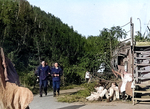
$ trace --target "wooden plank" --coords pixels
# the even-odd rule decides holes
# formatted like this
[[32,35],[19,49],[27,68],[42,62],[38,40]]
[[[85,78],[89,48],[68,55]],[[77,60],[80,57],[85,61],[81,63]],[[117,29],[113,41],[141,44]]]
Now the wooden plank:
[[140,103],[146,104],[150,104],[150,102],[145,102],[141,101]]
[[146,47],[144,46],[148,47],[147,46],[149,47],[150,46],[150,42],[137,42],[136,40],[136,46]]
[[138,100],[145,101],[149,101],[150,99],[150,98],[134,98],[134,100]]
[[134,46],[137,48],[145,48],[150,47],[150,46]]
[[134,51],[135,53],[148,54],[149,56],[150,52],[150,51]]
[[142,93],[143,94],[150,93],[150,91],[133,91],[136,93]]
[[145,79],[150,80],[150,78],[138,77],[138,79],[140,79],[144,80]]
[[148,70],[136,70],[139,72],[148,74],[146,73],[150,73],[150,71]]
[[150,86],[150,84],[135,84],[135,85],[144,87],[149,86]]
[[150,66],[150,64],[135,64],[138,66]]
[[150,60],[150,57],[133,57],[136,59],[146,60]]
[[133,51],[136,53],[150,53],[150,51]]
[[[136,74],[135,75],[137,83],[139,81],[138,78],[138,67],[136,67]],[[135,60],[134,63],[136,61],[137,63],[137,59],[133,59]],[[137,57],[137,54],[136,55]]]

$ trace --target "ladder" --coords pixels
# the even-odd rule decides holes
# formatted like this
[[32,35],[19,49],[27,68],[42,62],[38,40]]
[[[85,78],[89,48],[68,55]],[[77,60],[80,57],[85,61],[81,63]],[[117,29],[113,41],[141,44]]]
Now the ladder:
[[[148,48],[150,49],[150,45],[149,47],[146,46],[138,47],[135,46],[134,53],[134,85],[135,87],[133,89],[133,96],[132,101],[133,99],[133,105],[135,105],[137,103],[150,103],[150,102],[147,101],[150,101],[150,50],[148,52]],[[136,96],[139,95],[141,96]]]

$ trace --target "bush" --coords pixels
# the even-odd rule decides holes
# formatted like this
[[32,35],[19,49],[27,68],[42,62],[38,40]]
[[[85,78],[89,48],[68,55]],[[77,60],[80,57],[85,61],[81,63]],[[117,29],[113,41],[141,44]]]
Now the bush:
[[22,86],[27,87],[29,87],[33,86],[36,79],[36,77],[35,77],[33,72],[26,73],[22,72],[20,73],[23,74],[19,76],[20,80]]
[[85,68],[75,65],[74,66],[67,68],[68,67],[64,68],[65,85],[74,84],[79,84],[77,85],[81,84],[84,79],[84,77],[86,70]]
[[96,84],[97,83],[88,83],[90,84],[85,83],[85,84],[80,85],[80,87],[84,87],[86,89],[78,91],[75,93],[70,94],[62,96],[59,96],[58,99],[59,102],[70,102],[68,103],[75,102],[82,102],[86,100],[85,98],[91,94],[91,92],[93,92],[95,90],[94,87]]

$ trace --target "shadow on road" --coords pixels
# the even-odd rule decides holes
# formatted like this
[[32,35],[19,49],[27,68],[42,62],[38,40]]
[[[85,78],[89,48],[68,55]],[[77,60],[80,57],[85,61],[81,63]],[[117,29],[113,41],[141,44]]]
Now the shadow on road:
[[77,109],[83,106],[86,106],[84,105],[74,105],[72,106],[71,106],[60,108],[57,109]]

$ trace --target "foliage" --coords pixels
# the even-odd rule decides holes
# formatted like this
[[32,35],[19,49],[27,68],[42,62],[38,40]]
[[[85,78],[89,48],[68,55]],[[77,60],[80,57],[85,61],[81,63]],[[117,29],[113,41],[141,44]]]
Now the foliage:
[[85,71],[96,72],[103,60],[107,58],[108,64],[111,57],[111,49],[118,43],[117,38],[126,36],[124,32],[120,27],[113,27],[110,29],[105,29],[101,31],[99,36],[89,36],[87,39],[80,34],[76,31],[74,31],[73,27],[69,27],[68,25],[63,23],[60,19],[49,13],[44,12],[40,8],[35,6],[31,6],[28,1],[24,0],[0,0],[0,46],[2,46],[6,55],[14,63],[15,67],[23,81],[28,85],[32,85],[32,81],[34,69],[39,65],[41,60],[44,60],[48,62],[50,66],[55,62],[58,62],[63,70],[64,76],[65,84],[80,84],[84,79]]
[[34,85],[34,80],[36,80],[36,77],[33,75],[34,74],[30,72],[30,73],[21,72],[20,77],[20,81],[22,86],[24,86],[29,87]]
[[97,83],[92,83],[88,84],[87,83],[80,85],[86,89],[82,90],[79,90],[78,92],[66,95],[58,97],[58,101],[61,102],[70,102],[68,103],[77,102],[82,102],[86,100],[85,98],[91,94],[91,92],[93,92],[95,90],[94,87],[96,84]]
[[135,35],[135,41],[141,42],[145,42],[148,41],[149,43],[150,39],[150,34],[145,35],[145,34],[142,35],[139,31],[137,35]]

